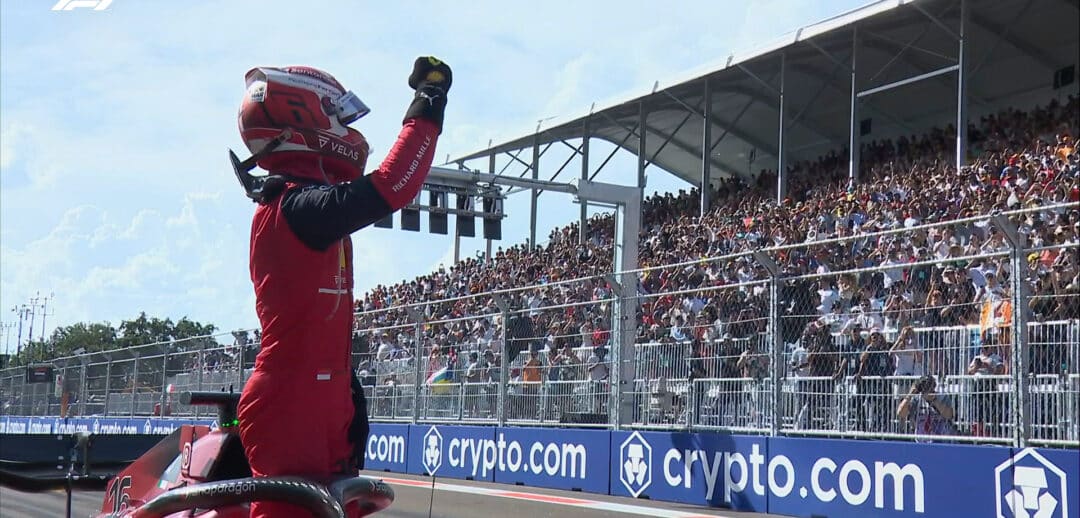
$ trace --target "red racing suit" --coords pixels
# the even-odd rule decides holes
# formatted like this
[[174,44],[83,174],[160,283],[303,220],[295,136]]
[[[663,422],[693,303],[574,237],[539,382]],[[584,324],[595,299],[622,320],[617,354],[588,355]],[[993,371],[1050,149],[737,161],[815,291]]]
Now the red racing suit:
[[[309,170],[288,181],[281,194],[256,208],[251,231],[250,272],[256,295],[256,308],[262,329],[262,343],[252,376],[245,386],[238,406],[239,430],[254,476],[306,476],[320,481],[355,474],[365,446],[367,431],[366,409],[356,414],[350,353],[353,318],[353,279],[351,233],[393,213],[415,197],[430,170],[440,128],[426,119],[407,119],[392,150],[377,170],[352,182],[324,186],[295,178],[313,176]],[[279,503],[254,503],[251,517],[302,517],[310,515],[298,507]],[[309,162],[299,162],[274,173],[289,176],[304,167],[319,167],[316,157]],[[364,409],[362,390],[358,398]]]

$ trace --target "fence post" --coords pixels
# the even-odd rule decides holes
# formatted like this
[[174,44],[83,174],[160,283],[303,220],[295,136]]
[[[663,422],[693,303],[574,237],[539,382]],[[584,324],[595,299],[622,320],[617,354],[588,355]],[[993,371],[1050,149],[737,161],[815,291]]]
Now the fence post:
[[102,414],[108,416],[111,381],[112,359],[110,356],[106,355],[107,358],[104,395],[104,400]]
[[135,413],[137,394],[139,368],[139,360],[140,354],[137,350],[134,354],[134,359],[133,372],[131,381],[132,385],[131,394],[132,398],[131,401],[129,417],[133,417]]
[[616,274],[609,274],[604,277],[613,289],[613,322],[611,336],[612,367],[609,372],[612,393],[609,405],[609,422],[613,424],[615,430],[621,430],[632,423],[634,415],[634,355],[637,332],[636,302],[637,298],[637,274],[633,272],[623,272]]
[[1010,247],[1010,263],[1011,269],[1010,284],[1012,293],[1010,302],[1012,306],[1010,326],[1012,330],[1011,365],[1011,373],[1013,389],[1012,407],[1014,419],[1014,442],[1017,447],[1026,447],[1030,434],[1030,395],[1028,391],[1028,382],[1029,378],[1027,356],[1029,352],[1028,313],[1027,301],[1029,297],[1025,275],[1028,271],[1024,251],[1026,245],[1024,234],[1018,231],[1017,226],[1004,215],[998,214],[991,217],[992,224],[1003,233]]
[[767,331],[767,340],[769,344],[771,356],[770,364],[771,392],[770,398],[771,404],[770,435],[775,437],[779,434],[781,415],[781,397],[782,381],[781,377],[783,361],[783,342],[780,324],[779,308],[780,286],[779,268],[773,260],[763,250],[753,252],[754,259],[766,269],[769,275],[769,297]]
[[168,402],[168,361],[169,353],[168,346],[165,346],[162,357],[162,379],[160,403],[160,411],[158,417],[166,417],[166,406]]
[[[203,390],[202,383],[205,359],[204,355],[206,342],[198,338],[198,348],[196,358],[196,390],[199,391]],[[194,406],[195,417],[197,420],[200,416],[201,405]]]
[[80,364],[79,401],[77,411],[79,416],[85,416],[86,402],[90,395],[88,384],[88,377],[87,372],[88,366],[86,356],[80,355],[79,359]]
[[423,386],[423,368],[422,364],[423,356],[423,328],[424,316],[416,308],[410,307],[405,307],[404,309],[414,323],[415,350],[414,357],[415,370],[414,389],[412,411],[412,424],[418,424],[420,417],[421,390]]
[[[238,368],[236,390],[241,393],[246,383],[244,371],[244,352],[247,346],[248,338],[246,331],[243,331],[243,340],[237,340],[236,362],[237,370]],[[351,375],[355,375],[355,371],[349,374]],[[350,370],[352,364],[350,362]]]
[[496,415],[498,426],[505,426],[506,420],[507,393],[509,378],[509,366],[508,353],[509,349],[508,340],[508,328],[510,316],[510,308],[509,304],[503,296],[499,294],[492,294],[493,299],[501,314],[500,339],[501,343],[500,364],[500,375],[497,393],[497,410]]

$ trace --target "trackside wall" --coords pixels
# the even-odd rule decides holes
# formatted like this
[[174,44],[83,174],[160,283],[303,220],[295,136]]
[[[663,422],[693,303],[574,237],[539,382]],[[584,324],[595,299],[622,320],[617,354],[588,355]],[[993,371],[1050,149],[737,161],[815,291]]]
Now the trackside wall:
[[[804,516],[818,515],[832,518],[881,517],[953,517],[960,516],[1074,518],[1080,513],[1080,451],[1074,450],[756,436],[701,432],[696,433],[373,423],[367,445],[367,468],[371,470],[544,487],[684,503],[737,510]],[[88,431],[97,434],[166,434],[182,424],[217,424],[210,421],[167,419],[62,419],[1,416],[0,434],[49,434]]]

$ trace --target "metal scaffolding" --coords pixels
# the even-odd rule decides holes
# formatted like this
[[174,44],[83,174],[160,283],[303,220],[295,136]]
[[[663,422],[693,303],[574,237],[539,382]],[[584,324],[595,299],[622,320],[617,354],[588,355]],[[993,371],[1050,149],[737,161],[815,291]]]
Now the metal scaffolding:
[[[472,160],[487,159],[486,171],[502,175],[515,166],[535,180],[542,180],[540,159],[550,150],[566,147],[571,153],[550,178],[554,178],[577,158],[583,179],[595,178],[620,150],[636,155],[636,179],[625,182],[645,188],[649,166],[656,166],[696,187],[715,186],[721,178],[738,178],[751,184],[757,181],[755,162],[775,171],[775,200],[789,196],[789,166],[833,152],[847,152],[849,183],[859,181],[860,146],[870,139],[877,140],[921,133],[934,126],[956,127],[955,166],[963,166],[967,153],[967,120],[1019,100],[1077,92],[1076,82],[1054,89],[1053,71],[1076,63],[1079,52],[1077,4],[1058,0],[882,0],[801,28],[770,45],[747,53],[731,54],[694,74],[656,82],[645,91],[602,106],[592,105],[584,115],[541,121],[533,131],[451,160],[463,168]],[[539,188],[531,191],[529,243],[535,246]],[[713,206],[707,189],[702,189],[699,211],[703,214]],[[605,158],[589,155],[605,153],[598,140],[614,146]],[[584,240],[587,208],[582,205],[580,219]],[[532,151],[531,160],[519,158],[527,149]]]

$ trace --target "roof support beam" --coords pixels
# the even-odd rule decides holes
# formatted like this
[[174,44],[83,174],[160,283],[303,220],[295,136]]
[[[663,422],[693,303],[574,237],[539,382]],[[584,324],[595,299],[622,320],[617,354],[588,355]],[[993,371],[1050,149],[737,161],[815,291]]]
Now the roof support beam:
[[687,114],[665,140],[649,158],[646,163],[646,166],[652,165],[656,158],[678,133],[694,114],[692,113],[687,113]]
[[[739,169],[713,156],[711,160],[713,166],[732,175],[737,175]],[[632,128],[605,113],[602,112],[597,115],[607,118],[612,123],[629,132],[633,136],[639,136],[638,128]],[[673,140],[672,146],[682,151],[696,156],[700,154],[700,150],[690,146],[678,140]],[[645,131],[661,137],[667,137],[664,133],[646,124]]]
[[[980,61],[970,69],[969,77],[974,78],[992,56],[995,51],[1002,41],[1010,35],[1016,24],[1009,24],[1002,33],[995,34],[993,43],[985,53]],[[1022,18],[1033,4],[1035,0],[1028,0],[1015,15],[1010,18],[1017,21]]]
[[786,56],[782,51],[781,55],[780,78],[780,88],[778,92],[779,106],[778,134],[777,175],[776,198],[777,204],[781,204],[786,194],[786,180],[787,182],[785,147],[785,80]]
[[[620,142],[616,144],[616,146],[608,155],[597,168],[588,178],[589,182],[595,179],[595,178],[620,149],[626,149],[626,143],[632,136],[636,135],[637,127],[628,130],[627,133]],[[624,127],[623,129],[628,129]]]
[[[709,146],[709,152],[712,153],[715,149],[724,139],[729,133],[730,127],[736,127],[742,118],[751,106],[757,102],[757,100],[752,98],[747,102],[736,116],[731,122],[729,128],[720,128],[725,131]],[[707,112],[710,117],[710,133],[711,131],[711,126],[716,123],[712,123],[712,113],[711,110]]]
[[[710,209],[711,197],[711,163],[709,159],[713,148],[711,135],[712,125],[712,109],[704,110],[701,162],[701,179],[699,183],[699,217],[704,217]],[[712,92],[707,75],[704,81],[703,104],[708,107],[712,107]]]
[[[767,89],[775,94],[779,95],[780,92],[774,87],[771,83],[764,80],[757,75],[752,72],[745,64],[741,63],[735,65],[745,73],[757,82],[762,85]],[[783,67],[783,59],[781,59],[781,67]]]
[[523,147],[512,154],[509,152],[502,153],[510,156],[512,160],[507,162],[499,172],[498,174],[501,175],[516,161],[523,163],[517,156],[522,153],[524,149]]
[[[641,198],[638,203],[643,203],[644,190],[647,182],[645,171],[648,165],[645,159],[645,154],[647,147],[647,130],[639,132],[637,159],[637,181],[636,185],[639,190]],[[645,107],[645,103],[642,101],[638,103],[638,126],[641,128],[648,128],[647,123],[647,119],[648,113]]]
[[852,28],[850,79],[850,102],[849,125],[849,182],[848,186],[853,187],[858,180],[860,153],[860,138],[857,133],[856,124],[858,117],[859,99],[857,95],[858,90],[857,75],[857,58],[860,39],[857,25]]
[[[842,69],[847,71],[849,68],[845,63],[836,63],[828,75],[821,79],[821,84],[810,99],[788,123],[789,128],[794,127],[795,125],[809,109],[810,107],[814,106],[821,95],[829,86],[833,84],[836,73]],[[830,140],[828,142],[834,142]]]
[[[712,118],[715,125],[726,132],[774,156],[776,155],[777,151],[776,147],[749,134],[736,129],[734,124],[727,123],[717,117],[714,112]],[[766,102],[768,98],[754,91],[741,88],[724,88],[723,92],[736,94],[754,98],[758,102]],[[704,112],[698,108],[691,106],[685,102],[666,91],[664,92],[680,106],[694,115],[704,118]]]
[[[580,177],[582,181],[588,181],[589,165],[590,121],[591,123],[591,109],[590,115],[586,116],[583,122],[581,152],[581,166]],[[578,229],[579,245],[584,247],[586,243],[586,236],[588,232],[588,201],[583,199],[580,204],[579,225]]]
[[965,67],[967,59],[967,42],[966,37],[967,27],[971,11],[969,4],[971,0],[960,0],[961,6],[958,46],[958,69],[956,81],[957,98],[956,109],[956,149],[955,164],[957,171],[960,171],[966,160],[968,134],[967,130],[968,108],[968,97],[967,92],[970,87],[970,79]]
[[[866,39],[864,44],[872,46],[872,42],[877,41],[887,43],[891,49],[898,49],[895,51],[898,55],[910,48],[931,57],[948,62],[955,62],[955,58],[951,56],[917,46],[910,42],[906,43],[880,33],[864,30],[864,35],[874,39]],[[916,66],[914,61],[908,60],[904,62]]]
[[956,71],[961,67],[958,65],[953,65],[929,72],[890,83],[866,90],[858,92],[857,96],[861,98],[885,91],[891,90],[905,85],[921,81]]
[[1007,26],[1000,25],[990,20],[976,11],[969,13],[969,21],[981,29],[991,34],[997,35],[1001,35],[1001,39],[1013,47],[1022,52],[1048,70],[1055,70],[1058,65],[1054,59],[1034,46],[1011,34]]
[[[571,145],[564,140],[559,141],[563,143],[575,151],[576,152],[570,155],[547,181],[553,182],[573,160],[576,157],[580,154],[580,148]],[[539,189],[536,196],[538,197],[545,192],[543,189]]]
[[897,54],[878,70],[879,71],[869,78],[868,82],[872,83],[894,63],[902,57],[910,49],[914,47],[921,40],[930,32],[931,26],[927,24],[918,35],[907,43]]
[[[531,190],[529,241],[529,247],[534,249],[537,245],[536,237],[537,223],[538,197],[539,191],[534,186]],[[532,148],[533,153],[531,170],[532,174],[532,180],[535,182],[540,179],[538,170],[541,154],[539,150],[539,135],[535,135]]]
[[917,2],[913,2],[908,4],[927,17],[932,22],[943,30],[955,40],[959,40],[961,36],[957,34],[946,24]]
[[[894,55],[900,51],[900,46],[890,41],[877,39],[873,40],[864,40],[859,43],[863,52],[872,51]],[[887,112],[876,107],[868,100],[863,100],[862,107],[866,109],[869,114],[882,117],[911,133],[918,133],[917,131],[898,118]],[[840,61],[832,55],[824,48],[812,42],[806,42],[832,61],[850,72],[852,68],[847,64]],[[990,106],[990,101],[972,94],[969,88],[967,95],[968,100],[982,106]],[[938,77],[934,80],[951,91],[955,88],[955,82],[947,78]],[[929,68],[925,63],[915,61],[911,59],[904,59],[903,62],[915,68],[925,70]],[[848,94],[848,90],[837,87],[831,84],[836,90],[840,90],[845,98]]]
[[[776,97],[763,94],[753,89],[738,85],[733,85],[716,89],[716,93],[729,93],[746,96],[757,102],[762,103],[774,111],[779,112],[779,104]],[[801,126],[819,137],[825,138],[838,144],[842,144],[843,136],[833,134],[817,125],[802,121]],[[807,66],[794,65],[787,65],[788,71],[796,71],[815,78],[822,78],[822,80],[831,82],[831,77],[815,72],[810,72]],[[774,94],[779,95],[779,91],[773,89]],[[731,133],[737,137],[743,138],[737,134]]]

